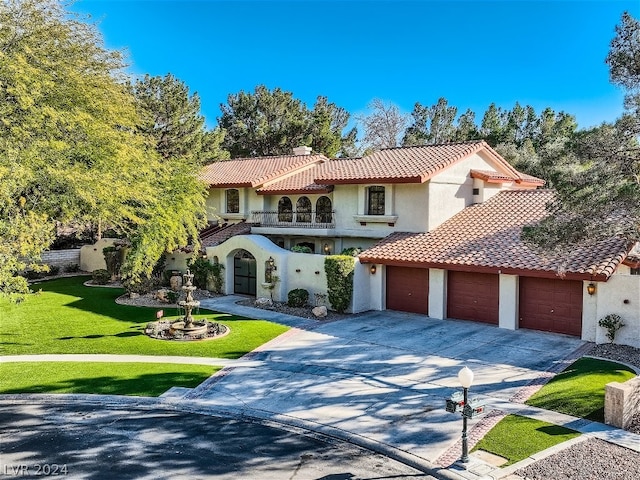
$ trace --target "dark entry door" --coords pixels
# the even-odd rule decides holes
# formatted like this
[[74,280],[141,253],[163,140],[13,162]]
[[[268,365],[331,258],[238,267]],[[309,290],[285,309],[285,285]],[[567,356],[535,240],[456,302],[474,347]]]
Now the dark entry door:
[[253,258],[234,258],[234,293],[252,295],[256,295],[256,260]]

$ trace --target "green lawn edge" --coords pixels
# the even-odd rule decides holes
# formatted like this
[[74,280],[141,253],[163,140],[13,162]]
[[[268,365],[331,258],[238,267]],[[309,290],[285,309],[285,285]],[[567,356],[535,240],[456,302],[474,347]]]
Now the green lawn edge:
[[486,434],[471,451],[483,450],[508,460],[502,467],[511,465],[527,458],[536,453],[576,437],[581,433],[567,428],[531,418],[518,415],[507,415]]
[[[37,293],[29,296],[26,301],[19,304],[10,303],[7,298],[0,298],[0,355],[45,354],[122,354],[188,356],[233,359],[239,358],[288,330],[287,326],[260,319],[253,319],[224,313],[201,310],[194,317],[207,319],[225,324],[231,329],[229,335],[219,339],[194,342],[179,342],[152,339],[143,334],[147,322],[155,321],[158,308],[134,307],[115,303],[115,299],[124,293],[123,288],[89,287],[82,285],[89,277],[62,278],[42,282],[31,286]],[[176,309],[168,306],[164,309],[167,319],[179,318]]]
[[630,367],[616,362],[587,357],[582,357],[553,378],[525,402],[528,405],[550,410],[593,421],[604,422],[604,401],[606,384],[612,382],[624,382],[636,376],[635,371]]
[[2,379],[0,383],[0,394],[54,393],[59,394],[95,394],[158,397],[172,387],[194,388],[222,368],[206,365],[151,363],[100,362],[17,362],[0,364]]

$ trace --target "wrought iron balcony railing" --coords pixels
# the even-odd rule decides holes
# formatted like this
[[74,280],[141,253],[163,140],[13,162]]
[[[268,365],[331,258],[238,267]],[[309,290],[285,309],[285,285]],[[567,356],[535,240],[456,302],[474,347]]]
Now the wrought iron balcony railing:
[[335,211],[252,211],[252,223],[257,227],[299,228],[309,228],[326,229],[335,228]]

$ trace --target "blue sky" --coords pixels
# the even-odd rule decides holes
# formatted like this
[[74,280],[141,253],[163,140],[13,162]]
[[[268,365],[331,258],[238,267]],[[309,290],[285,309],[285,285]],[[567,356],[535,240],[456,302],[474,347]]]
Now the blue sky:
[[576,115],[580,128],[614,120],[622,111],[622,90],[610,84],[605,59],[617,23],[625,10],[640,19],[639,0],[471,1],[456,0],[444,1],[270,0],[238,1],[200,0],[192,1],[150,0],[76,0],[72,10],[90,14],[103,34],[108,48],[126,49],[130,74],[164,75],[170,71],[200,95],[208,126],[214,126],[228,94],[252,90],[259,84],[288,91],[311,107],[319,94],[356,115],[366,113],[366,106],[374,97],[393,102],[409,113],[416,101],[429,106],[444,96],[461,113],[469,107],[476,112],[477,122],[491,102],[510,110],[516,101],[534,106],[538,111],[547,106]]

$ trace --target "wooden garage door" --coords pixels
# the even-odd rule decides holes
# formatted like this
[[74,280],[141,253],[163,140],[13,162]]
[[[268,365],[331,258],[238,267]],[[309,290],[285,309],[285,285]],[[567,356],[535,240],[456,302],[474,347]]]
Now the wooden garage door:
[[519,278],[519,327],[524,328],[581,336],[583,288],[581,281],[524,277]]
[[428,303],[429,273],[428,269],[389,266],[386,269],[386,309],[426,314],[428,314]]
[[448,271],[447,316],[451,318],[477,321],[492,324],[498,324],[499,318],[499,275],[479,273]]

